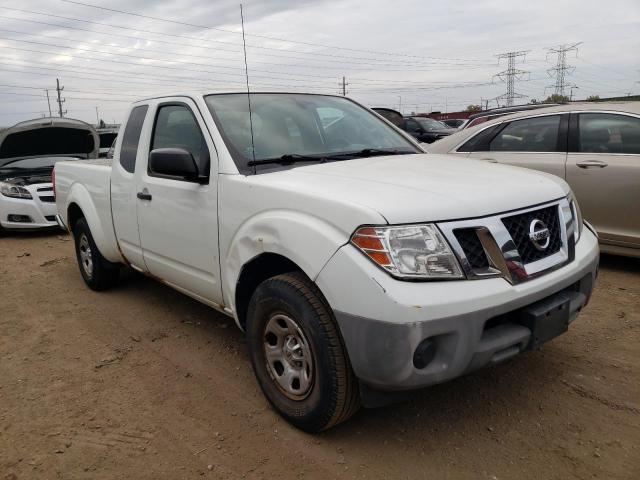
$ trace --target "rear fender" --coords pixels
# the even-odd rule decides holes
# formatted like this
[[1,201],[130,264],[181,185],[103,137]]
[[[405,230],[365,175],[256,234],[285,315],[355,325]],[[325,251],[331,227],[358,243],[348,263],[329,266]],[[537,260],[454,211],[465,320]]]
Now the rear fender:
[[[69,190],[67,197],[67,208],[74,203],[80,208],[89,226],[93,239],[101,254],[110,262],[118,263],[125,262],[118,248],[116,239],[114,233],[111,215],[109,192],[93,192],[97,198],[95,202],[85,186],[79,183],[74,183]],[[68,226],[68,215],[65,211],[65,217]],[[100,203],[99,208],[96,204],[96,201]],[[101,216],[99,210],[103,212]]]

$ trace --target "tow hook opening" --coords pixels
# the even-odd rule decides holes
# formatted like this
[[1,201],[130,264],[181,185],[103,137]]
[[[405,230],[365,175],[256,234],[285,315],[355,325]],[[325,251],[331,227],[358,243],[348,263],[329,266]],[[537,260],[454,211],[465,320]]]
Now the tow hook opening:
[[437,351],[437,346],[435,341],[430,338],[427,338],[420,343],[416,349],[413,356],[413,362],[415,367],[419,369],[424,369],[432,362],[436,355]]

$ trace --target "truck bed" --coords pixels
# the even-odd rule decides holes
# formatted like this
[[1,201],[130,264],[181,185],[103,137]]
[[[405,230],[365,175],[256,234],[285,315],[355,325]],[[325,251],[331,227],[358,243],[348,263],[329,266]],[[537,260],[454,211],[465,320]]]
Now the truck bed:
[[56,202],[59,214],[67,227],[72,231],[72,225],[69,217],[75,201],[82,199],[83,209],[89,208],[93,210],[92,215],[87,215],[91,230],[94,234],[94,239],[99,249],[107,259],[115,261],[121,260],[113,227],[110,192],[111,178],[111,159],[95,159],[93,160],[78,160],[70,162],[60,162],[55,165]]

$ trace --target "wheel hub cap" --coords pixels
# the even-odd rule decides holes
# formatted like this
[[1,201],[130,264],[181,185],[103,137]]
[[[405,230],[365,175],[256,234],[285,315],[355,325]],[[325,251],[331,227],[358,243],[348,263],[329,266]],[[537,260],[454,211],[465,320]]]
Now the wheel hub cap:
[[293,319],[283,314],[276,314],[271,317],[265,327],[263,344],[268,373],[282,392],[288,397],[294,400],[302,400],[308,395],[313,384],[313,358],[310,349],[310,345],[301,329]]
[[82,267],[88,277],[91,277],[93,272],[93,263],[91,247],[88,239],[86,235],[82,234],[79,240],[79,253]]

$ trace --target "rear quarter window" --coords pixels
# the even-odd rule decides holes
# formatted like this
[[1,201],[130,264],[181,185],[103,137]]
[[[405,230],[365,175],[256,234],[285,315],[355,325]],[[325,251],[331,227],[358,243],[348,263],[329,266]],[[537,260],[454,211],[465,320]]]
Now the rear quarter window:
[[148,110],[148,105],[141,105],[133,108],[130,115],[125,128],[120,154],[120,164],[126,171],[132,173],[135,171],[135,167],[139,141],[141,133],[142,126]]

